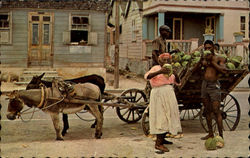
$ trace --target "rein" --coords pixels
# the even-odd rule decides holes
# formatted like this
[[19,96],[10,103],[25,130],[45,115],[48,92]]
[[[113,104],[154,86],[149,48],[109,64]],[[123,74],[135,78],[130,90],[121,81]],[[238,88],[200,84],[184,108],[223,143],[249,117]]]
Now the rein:
[[[37,107],[38,108],[40,109],[36,110],[35,109],[36,108],[35,106],[33,111],[34,112],[25,112],[31,109],[30,107],[29,109],[22,111],[24,112],[18,112],[17,114],[19,119],[19,116],[23,122],[28,122],[32,119],[35,112],[39,112],[38,111],[47,109],[61,102],[65,99],[63,95],[62,98],[62,99],[45,107],[42,106],[44,106],[45,98],[45,97],[47,93],[45,93],[45,90],[43,86],[41,88],[42,97],[41,95],[41,100]],[[32,115],[28,121],[25,121],[22,117],[22,115],[27,114],[29,114],[32,113]],[[42,107],[44,108],[39,108]]]

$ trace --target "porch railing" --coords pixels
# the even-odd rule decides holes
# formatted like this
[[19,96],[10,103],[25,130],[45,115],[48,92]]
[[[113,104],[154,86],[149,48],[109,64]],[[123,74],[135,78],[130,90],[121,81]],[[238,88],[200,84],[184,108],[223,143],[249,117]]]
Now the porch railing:
[[[243,61],[241,61],[245,64],[249,64],[249,48],[243,45],[238,45],[234,43],[235,44],[220,44],[220,50],[229,56],[234,56],[238,55],[243,57]],[[194,46],[192,46],[192,40],[166,40],[167,45],[169,42],[170,44],[170,51],[178,48],[180,51],[184,51],[186,53],[195,52],[193,51],[199,50],[199,51],[203,50],[203,45],[202,45],[197,48],[197,46],[196,45],[196,49],[193,49]],[[143,53],[145,58],[151,58],[152,54],[152,40],[146,40],[144,41],[143,42]]]
[[[185,53],[189,53],[191,51],[191,47],[192,41],[190,40],[166,40],[166,45],[167,47],[170,43],[170,51],[177,49],[181,50],[179,51],[184,51]],[[145,57],[149,57],[149,59],[152,55],[152,40],[145,40],[143,43],[144,46],[143,47]]]
[[248,47],[246,46],[244,46],[243,49],[243,63],[247,64],[248,66],[249,64],[249,51],[250,51]]
[[191,45],[192,41],[190,40],[166,40],[167,45],[170,44],[170,51],[177,49],[181,50],[179,51],[184,51],[185,53],[189,53],[191,50]]
[[[248,65],[249,63],[249,49],[248,47],[243,45],[229,44],[220,44],[220,52],[221,52],[225,53],[228,57],[233,56],[242,56],[242,62],[244,65]],[[202,46],[201,46],[196,49],[192,51],[194,51],[198,50],[199,51],[203,50],[204,47]],[[241,46],[242,48],[242,49],[240,48]]]

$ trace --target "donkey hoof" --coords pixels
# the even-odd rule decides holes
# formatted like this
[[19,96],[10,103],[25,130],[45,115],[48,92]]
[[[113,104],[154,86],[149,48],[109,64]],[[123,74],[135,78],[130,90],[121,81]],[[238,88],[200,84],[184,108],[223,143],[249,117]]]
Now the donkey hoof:
[[66,136],[64,135],[68,132],[66,131],[62,131],[61,135],[62,133],[62,136]]
[[97,139],[101,139],[102,133],[98,133],[98,135],[96,132],[95,137]]
[[97,136],[96,134],[95,138],[97,139],[101,139],[101,136]]
[[64,141],[64,139],[62,138],[56,138],[57,141]]

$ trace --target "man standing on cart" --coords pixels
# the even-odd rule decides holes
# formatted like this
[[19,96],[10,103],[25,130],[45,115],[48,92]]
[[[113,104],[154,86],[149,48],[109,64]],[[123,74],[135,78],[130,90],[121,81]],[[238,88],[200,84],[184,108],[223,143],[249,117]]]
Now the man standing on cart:
[[160,32],[160,36],[156,38],[156,39],[152,41],[152,66],[157,65],[159,65],[158,57],[163,53],[167,53],[166,52],[171,54],[175,52],[176,52],[180,51],[178,49],[170,51],[170,47],[169,43],[167,44],[166,45],[166,40],[170,37],[171,31],[170,27],[169,27],[166,25],[162,25],[161,27],[160,25],[159,32]]
[[207,136],[200,138],[203,140],[205,140],[209,138],[214,136],[212,126],[212,114],[214,114],[218,128],[219,134],[222,138],[223,136],[223,128],[222,117],[220,109],[221,94],[220,91],[219,75],[221,73],[226,73],[225,60],[224,58],[219,57],[215,55],[214,48],[214,43],[210,40],[206,40],[204,43],[204,50],[208,52],[210,51],[210,53],[205,53],[208,55],[203,55],[202,60],[201,58],[201,63],[204,68],[205,72],[203,78],[201,89],[201,96],[204,107],[204,115],[205,115],[209,131]]
[[[166,25],[163,25],[159,27],[160,36],[153,40],[152,43],[152,67],[156,65],[159,65],[159,61],[158,60],[159,55],[160,55],[164,53],[168,53],[172,54],[172,53],[180,51],[178,49],[170,51],[170,46],[169,42],[167,45],[166,40],[169,38],[171,34],[171,29],[170,27]],[[149,82],[147,82],[145,90],[145,92],[148,97],[150,96],[150,92],[152,88],[151,87]]]

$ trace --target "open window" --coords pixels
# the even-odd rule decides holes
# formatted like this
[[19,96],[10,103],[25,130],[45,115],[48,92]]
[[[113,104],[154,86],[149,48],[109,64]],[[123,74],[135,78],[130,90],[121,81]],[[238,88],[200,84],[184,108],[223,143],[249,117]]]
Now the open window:
[[72,16],[71,19],[71,28],[70,32],[71,40],[70,42],[72,43],[77,42],[80,44],[86,44],[88,43],[89,27],[89,20],[88,16]]
[[12,28],[11,30],[12,26],[11,28],[12,23],[11,20],[12,22],[11,12],[0,12],[0,44],[11,44],[11,40]]
[[70,17],[69,31],[64,32],[63,35],[63,41],[65,44],[80,45],[90,45],[97,44],[97,33],[95,32],[91,32],[90,17],[89,15],[75,15],[71,14]]

